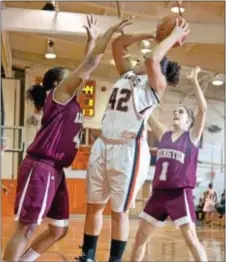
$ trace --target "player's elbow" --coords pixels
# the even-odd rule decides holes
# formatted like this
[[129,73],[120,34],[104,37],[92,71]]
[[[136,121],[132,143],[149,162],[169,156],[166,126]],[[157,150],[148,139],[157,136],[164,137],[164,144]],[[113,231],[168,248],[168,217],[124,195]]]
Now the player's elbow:
[[157,67],[160,67],[160,62],[156,59],[154,57],[150,56],[150,57],[145,58],[145,65],[148,71],[153,71],[154,73],[157,69]]
[[125,47],[124,48],[130,45],[131,43],[131,36],[129,35],[121,35],[119,36],[113,40],[112,44],[112,48],[116,49],[121,47]]
[[100,63],[101,59],[103,55],[103,54],[97,52],[93,52],[90,56],[88,56],[86,60],[84,62],[81,68],[80,67],[80,71],[83,73],[80,75],[85,75],[85,77],[86,79],[88,74],[89,76],[97,67]]
[[206,101],[204,102],[200,105],[198,107],[198,113],[201,114],[206,114],[207,110],[207,105]]
[[160,62],[161,62],[159,57],[156,53],[156,52],[153,51],[151,52],[146,56],[145,57],[145,62],[151,64],[149,65],[160,64]]

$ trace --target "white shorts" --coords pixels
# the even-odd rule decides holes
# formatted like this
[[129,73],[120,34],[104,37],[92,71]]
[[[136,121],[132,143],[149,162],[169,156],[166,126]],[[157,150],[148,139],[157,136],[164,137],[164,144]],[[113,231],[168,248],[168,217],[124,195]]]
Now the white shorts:
[[106,204],[110,198],[112,211],[117,212],[122,212],[128,210],[134,202],[137,194],[141,188],[147,177],[150,164],[150,153],[148,145],[146,141],[132,141],[127,144],[113,144],[107,143],[100,138],[98,138],[95,142],[92,148],[89,163],[87,178],[87,183],[88,203],[93,204]]

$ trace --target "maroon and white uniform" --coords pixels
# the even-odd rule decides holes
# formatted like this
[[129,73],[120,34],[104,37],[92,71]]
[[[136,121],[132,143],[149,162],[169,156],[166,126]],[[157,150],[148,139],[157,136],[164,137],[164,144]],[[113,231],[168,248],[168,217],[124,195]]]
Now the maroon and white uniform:
[[63,226],[68,225],[69,209],[68,193],[63,168],[70,166],[76,155],[79,146],[83,123],[83,117],[81,109],[76,96],[73,96],[66,104],[59,103],[54,100],[54,91],[51,91],[47,98],[43,111],[43,115],[40,129],[37,134],[32,144],[28,147],[26,156],[21,165],[18,176],[15,209],[16,220],[28,224],[40,224],[44,217],[51,218],[54,225]]
[[196,184],[196,172],[198,157],[198,147],[191,141],[190,132],[186,131],[174,141],[172,139],[172,132],[166,132],[161,139],[157,153],[157,158],[153,184],[153,192],[144,210],[141,214],[141,217],[157,226],[162,226],[168,216],[175,222],[177,226],[187,223],[196,219],[192,190]]

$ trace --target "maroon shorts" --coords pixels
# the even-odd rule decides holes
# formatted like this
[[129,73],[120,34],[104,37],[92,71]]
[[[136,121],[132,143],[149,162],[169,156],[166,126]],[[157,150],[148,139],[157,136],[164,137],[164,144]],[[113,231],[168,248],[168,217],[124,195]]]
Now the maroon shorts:
[[146,205],[144,211],[140,215],[140,217],[151,223],[156,226],[163,226],[167,217],[170,217],[173,222],[177,225],[175,226],[180,226],[196,220],[196,216],[194,204],[193,199],[192,189],[177,188],[177,189],[154,190],[151,196]]
[[17,182],[17,187],[14,214],[16,215],[15,220],[26,224],[40,224],[45,217],[52,219],[50,223],[56,226],[63,227],[68,225],[69,211],[69,201],[65,175],[62,169],[58,170],[49,164],[26,157],[23,161],[19,171]]

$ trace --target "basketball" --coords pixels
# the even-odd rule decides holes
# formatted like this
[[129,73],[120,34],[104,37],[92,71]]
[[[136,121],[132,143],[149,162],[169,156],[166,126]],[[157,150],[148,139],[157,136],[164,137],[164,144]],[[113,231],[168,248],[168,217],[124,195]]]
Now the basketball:
[[[177,14],[173,15],[167,16],[161,20],[157,27],[156,38],[157,41],[160,42],[162,41],[171,34],[172,31],[176,24],[176,19],[179,19],[179,25],[183,20],[184,18],[179,15],[180,14]],[[173,47],[176,47],[180,45],[178,40],[174,45]],[[187,35],[182,38],[182,43],[187,39]]]

